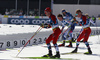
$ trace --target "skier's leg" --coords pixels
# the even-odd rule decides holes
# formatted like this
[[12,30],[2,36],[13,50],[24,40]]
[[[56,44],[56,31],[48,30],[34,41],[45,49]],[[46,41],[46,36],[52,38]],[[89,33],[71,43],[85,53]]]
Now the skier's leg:
[[76,47],[75,50],[72,51],[72,53],[76,53],[77,52],[80,40],[84,37],[85,31],[84,29],[81,34],[79,36],[76,43]]
[[70,44],[65,47],[73,47],[72,44],[72,32],[69,33],[69,39],[68,37],[69,43]]
[[49,53],[48,54],[43,56],[44,57],[51,57],[52,55],[51,45],[50,42],[53,38],[53,35],[55,34],[51,34],[46,41],[47,47],[48,47],[48,51]]
[[83,54],[92,54],[92,52],[88,42],[84,42],[87,47],[88,50],[89,51]]
[[58,49],[57,41],[59,36],[61,32],[60,29],[56,29],[56,31],[54,33],[53,43],[56,51],[56,55],[53,56],[53,58],[57,58],[55,57],[60,58],[59,47]]
[[68,36],[69,34],[69,40],[68,38],[69,42],[69,45],[65,47],[73,47],[72,44],[72,35],[74,28],[75,30],[75,25],[72,24],[69,31]]
[[62,35],[63,43],[57,46],[65,46],[65,41],[67,37],[66,36],[68,35],[70,28],[68,28],[66,32]]
[[86,33],[83,41],[85,44],[88,50],[88,52],[84,54],[92,54],[92,52],[88,42],[87,43],[90,33],[91,33],[91,29],[89,27],[87,31],[86,29]]
[[59,45],[57,46],[65,46],[65,43],[66,37],[64,37],[65,33],[62,35],[63,43]]

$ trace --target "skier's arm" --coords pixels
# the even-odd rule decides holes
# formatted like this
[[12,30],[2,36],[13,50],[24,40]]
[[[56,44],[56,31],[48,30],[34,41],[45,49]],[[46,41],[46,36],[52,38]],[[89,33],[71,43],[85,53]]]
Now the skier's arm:
[[73,19],[72,18],[71,23],[75,23],[78,24],[79,23],[74,16]]
[[56,25],[57,21],[56,22],[56,18],[53,14],[51,17],[50,15],[50,23],[48,24],[43,24],[42,27],[45,28],[51,28],[52,25]]
[[91,19],[90,20],[90,24],[91,22],[94,26],[95,25],[94,21]]
[[76,20],[78,25],[81,26],[82,26],[82,19],[81,19],[77,17],[75,17],[74,20]]
[[43,28],[51,28],[50,24],[41,24],[40,26]]

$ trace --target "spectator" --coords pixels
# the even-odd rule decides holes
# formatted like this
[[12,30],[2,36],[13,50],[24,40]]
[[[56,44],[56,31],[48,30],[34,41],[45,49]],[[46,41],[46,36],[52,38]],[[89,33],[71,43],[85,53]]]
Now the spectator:
[[34,9],[34,15],[38,16],[39,9],[38,11],[38,9]]
[[19,15],[20,16],[22,16],[23,12],[24,11],[20,10]]
[[43,14],[41,14],[42,19],[43,18]]
[[97,16],[100,17],[100,14]]
[[10,13],[7,11],[6,10],[5,15],[8,15]]
[[99,13],[98,18],[100,21],[100,15]]

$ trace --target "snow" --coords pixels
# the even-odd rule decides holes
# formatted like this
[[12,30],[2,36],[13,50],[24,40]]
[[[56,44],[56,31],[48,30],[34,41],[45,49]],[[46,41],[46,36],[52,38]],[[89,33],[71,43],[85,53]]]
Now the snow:
[[[39,27],[38,25],[12,25],[8,24],[10,25],[6,24],[1,24],[0,27],[0,35],[5,35],[10,34],[8,35],[14,34],[16,34],[21,33],[19,34],[24,33],[31,33],[36,31]],[[47,30],[49,29],[44,29],[40,31],[48,31],[52,29]]]
[[[18,34],[27,33],[31,33],[36,32],[36,31],[39,27],[39,25],[18,25],[4,24],[0,24],[0,35],[5,35]],[[53,28],[47,29],[43,28],[41,31],[41,32],[46,31],[51,31],[52,29]],[[78,31],[83,27],[78,26],[74,28],[77,28],[74,30],[78,29]],[[91,27],[91,29],[98,29],[99,31],[100,27]],[[67,28],[69,27],[65,27],[65,29]],[[60,28],[61,28],[61,27],[60,26]]]
[[[100,36],[99,38],[100,35],[96,35],[94,36],[90,36],[88,41],[89,41],[91,49],[93,53],[92,55],[77,54],[73,54],[61,55],[61,58],[71,58],[73,60],[77,59],[82,60],[100,60]],[[1,29],[0,27],[0,35],[4,35],[17,34],[28,33],[32,33],[36,31],[39,27],[40,26],[28,25],[16,25],[18,26],[14,25],[0,25]],[[47,44],[43,43],[45,44],[34,45],[25,47],[21,53],[20,52],[19,57],[40,57],[48,53],[48,49],[44,47],[41,47],[46,45]],[[16,54],[17,56],[19,49],[20,51],[22,47],[18,48],[14,48],[10,50],[8,50],[0,51],[0,60],[38,60],[40,59],[26,59],[16,58]],[[60,53],[65,53],[70,52],[74,50],[76,45],[74,42],[73,45],[75,47],[71,48],[63,47],[59,47]],[[84,43],[80,43],[79,47],[78,52],[83,52],[81,53],[87,52],[87,49]],[[46,31],[44,32],[49,31],[52,29],[42,29],[42,31]],[[56,49],[52,48],[53,52],[53,54],[55,54],[55,50]],[[46,59],[42,59],[40,60],[45,60]],[[82,27],[78,27],[76,28],[80,28]],[[65,44],[68,45],[68,43]],[[52,59],[47,59],[50,60]],[[59,42],[58,44],[60,44]],[[57,58],[56,60],[58,60]],[[22,27],[23,26],[25,27]]]

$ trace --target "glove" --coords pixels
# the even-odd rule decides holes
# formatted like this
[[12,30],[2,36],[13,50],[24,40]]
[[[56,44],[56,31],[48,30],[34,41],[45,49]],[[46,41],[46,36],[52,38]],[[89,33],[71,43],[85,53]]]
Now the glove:
[[49,28],[52,27],[48,24],[41,24],[41,27],[44,28]]
[[75,16],[73,19],[74,23],[80,23],[76,20]]
[[44,27],[44,25],[43,23],[40,25],[43,29]]
[[73,17],[73,20],[76,21],[76,19],[77,18]]
[[50,24],[46,24],[45,23],[44,28],[51,28],[51,25]]

